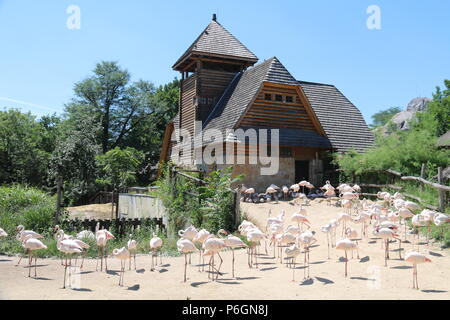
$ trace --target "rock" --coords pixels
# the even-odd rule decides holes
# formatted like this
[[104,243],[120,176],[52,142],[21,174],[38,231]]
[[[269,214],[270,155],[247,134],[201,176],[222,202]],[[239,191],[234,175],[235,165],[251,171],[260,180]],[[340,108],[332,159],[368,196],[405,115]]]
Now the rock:
[[414,116],[416,112],[408,111],[402,111],[393,116],[391,120],[391,122],[395,124],[397,128],[398,129],[403,130],[407,130],[411,127],[409,123]]
[[410,101],[406,109],[406,111],[417,112],[421,112],[426,110],[427,104],[433,100],[425,97],[419,97]]

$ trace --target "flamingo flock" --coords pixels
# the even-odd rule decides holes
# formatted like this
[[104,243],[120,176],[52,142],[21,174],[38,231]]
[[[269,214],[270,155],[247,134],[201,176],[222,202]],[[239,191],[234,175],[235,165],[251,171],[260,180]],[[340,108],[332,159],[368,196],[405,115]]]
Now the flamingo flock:
[[[342,184],[335,188],[327,181],[322,188],[327,198],[337,197],[343,210],[318,230],[327,236],[327,260],[332,259],[332,252],[343,256],[340,260],[344,262],[344,278],[349,276],[349,264],[356,250],[356,259],[360,259],[361,244],[377,242],[381,248],[380,253],[386,267],[390,258],[390,246],[394,243],[398,243],[399,259],[413,265],[413,288],[418,290],[417,265],[432,261],[426,256],[419,240],[420,228],[425,232],[428,247],[432,223],[443,230],[443,226],[450,221],[450,217],[446,214],[427,209],[421,210],[420,206],[411,201],[406,201],[403,195],[398,192],[392,195],[387,192],[377,193],[378,202],[361,198],[361,188],[357,185]],[[269,209],[263,230],[249,220],[242,221],[234,234],[222,229],[213,232],[190,225],[186,229],[178,231],[177,250],[184,258],[183,282],[187,282],[188,267],[192,262],[192,253],[199,253],[198,272],[205,272],[204,265],[208,266],[207,276],[210,281],[215,282],[224,274],[223,268],[230,269],[232,278],[236,278],[235,250],[245,249],[249,269],[259,269],[258,259],[262,256],[271,257],[284,267],[292,269],[292,281],[295,281],[295,270],[298,263],[303,264],[304,280],[310,279],[311,267],[310,256],[316,246],[320,244],[311,221],[311,213],[306,202],[292,201],[295,209],[289,216],[284,209],[275,215]],[[81,258],[80,270],[83,266],[85,254],[90,247],[87,240],[95,242],[98,250],[96,270],[103,271],[103,262],[108,272],[108,241],[116,237],[109,231],[97,228],[95,233],[85,230],[75,236],[67,235],[58,225],[54,229],[57,249],[64,255],[60,263],[64,266],[63,288],[66,288],[66,279],[71,279],[73,266],[77,266],[77,259]],[[48,249],[41,235],[20,225],[16,229],[17,233],[16,238],[21,244],[28,259],[28,278],[34,265],[34,276],[37,277],[37,250]],[[139,244],[130,233],[125,247],[110,249],[113,257],[120,261],[119,286],[124,286],[124,277],[127,261],[129,270],[132,270],[132,259],[136,270],[136,254]],[[302,199],[304,189],[314,187],[308,181],[302,181],[297,184],[280,188],[274,185],[267,187],[266,194],[278,200],[276,194],[280,189],[287,199],[289,192],[296,193],[298,199]],[[155,270],[158,260],[163,245],[163,240],[154,233],[149,243],[151,258],[151,271]],[[231,262],[228,266],[221,253],[226,250],[231,251]],[[408,242],[407,224],[412,224],[414,241]],[[404,243],[410,243],[410,248],[402,258]],[[251,195],[255,193],[254,188],[245,188],[244,193]],[[0,228],[0,239],[9,235]],[[16,264],[19,265],[23,255]]]

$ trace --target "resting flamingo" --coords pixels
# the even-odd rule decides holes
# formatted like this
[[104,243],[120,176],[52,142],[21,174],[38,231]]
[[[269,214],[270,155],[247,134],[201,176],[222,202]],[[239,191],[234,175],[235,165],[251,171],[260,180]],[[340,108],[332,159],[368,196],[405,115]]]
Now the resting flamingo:
[[133,240],[132,238],[132,234],[130,234],[129,237],[129,239],[127,243],[127,248],[130,254],[129,265],[129,270],[131,270],[131,259],[133,256],[135,269],[136,271],[136,258],[137,244],[136,240]]
[[112,253],[114,257],[115,257],[121,261],[121,267],[119,279],[119,286],[123,286],[124,275],[125,271],[126,260],[129,259],[131,260],[131,256],[130,251],[125,247],[120,248],[122,249],[114,249]]
[[[298,239],[302,246],[303,246],[304,252],[304,267],[305,265],[304,272],[304,278],[307,279],[309,278],[309,270],[310,262],[309,264],[310,258],[310,248],[317,240],[314,236],[314,234],[310,231],[306,231],[299,235]],[[306,270],[307,268],[307,273],[308,275],[306,277]]]
[[[390,239],[396,239],[400,241],[400,248],[401,246],[401,240],[398,236],[398,235],[394,230],[387,227],[376,227],[373,233],[378,236],[382,238],[384,242],[385,252],[385,266],[387,266],[387,261],[389,258],[389,245]],[[399,249],[400,259],[401,257],[401,252]]]
[[[152,257],[151,270],[152,271],[154,271],[154,267],[155,265],[154,260],[156,257],[156,264],[157,262],[157,255],[163,244],[163,242],[161,238],[157,236],[155,232],[153,232],[153,236],[149,244],[150,244],[150,248],[152,252],[151,259]],[[162,258],[160,253],[160,262],[162,265]]]
[[[61,252],[65,254],[66,258],[65,257],[64,272],[63,289],[65,288],[66,280],[67,268],[72,266],[71,265],[71,260],[70,255],[78,253],[82,253],[83,249],[78,245],[78,243],[73,240],[68,239],[64,239],[64,233],[61,229],[57,234],[57,249]],[[69,280],[71,277],[71,269],[69,269]],[[69,255],[69,263],[67,260],[67,255]]]
[[330,236],[332,229],[332,228],[331,224],[327,224],[321,227],[321,231],[327,235],[327,241],[328,255],[328,259],[330,259]]
[[419,289],[418,285],[417,276],[417,264],[425,263],[427,262],[431,262],[431,260],[424,255],[420,253],[415,251],[411,251],[406,254],[405,259],[409,263],[413,264],[413,289]]
[[232,252],[232,276],[234,279],[235,275],[234,270],[235,258],[234,253],[234,249],[239,248],[244,248],[248,246],[238,237],[233,235],[228,235],[227,238],[226,238],[223,240],[226,246],[230,248]]
[[[178,231],[178,235],[183,238],[190,240],[192,242],[198,232],[196,228],[192,225],[187,228],[187,229]],[[191,264],[191,254],[189,254],[189,264]]]
[[295,268],[296,270],[295,263],[296,258],[301,252],[299,248],[298,248],[296,244],[291,245],[293,246],[287,247],[286,246],[285,253],[286,257],[290,260],[290,265],[293,270],[293,276],[292,280],[294,283],[295,279]]
[[184,278],[184,282],[186,282],[186,278],[187,260],[187,254],[189,254],[193,252],[197,252],[198,250],[194,244],[189,239],[181,238],[177,241],[177,248],[180,253],[184,254],[185,258]]
[[[113,239],[115,238],[113,234],[107,230],[105,229],[101,229],[103,230],[98,230],[96,233],[96,242],[99,249],[99,253],[101,261],[101,272],[103,269],[103,259],[105,259],[105,269],[107,272],[107,242],[109,239]],[[98,260],[97,258],[96,270],[98,270]]]
[[345,252],[345,277],[347,277],[347,268],[348,260],[347,251],[350,250],[354,251],[353,250],[357,249],[357,247],[356,243],[355,243],[349,239],[341,239],[343,240],[339,240],[336,244],[336,249],[339,250],[344,250]]

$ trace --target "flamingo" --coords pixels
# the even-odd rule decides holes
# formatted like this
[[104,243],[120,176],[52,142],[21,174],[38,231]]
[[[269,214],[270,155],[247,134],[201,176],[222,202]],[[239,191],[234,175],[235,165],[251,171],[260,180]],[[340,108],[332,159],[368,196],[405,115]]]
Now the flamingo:
[[349,222],[353,220],[352,219],[350,215],[346,213],[340,213],[337,220],[341,223],[342,221],[342,232],[341,236],[344,236],[344,233],[346,229],[346,225],[348,221]]
[[[26,250],[29,254],[29,273],[28,277],[31,277],[31,272],[33,256],[33,251],[43,249],[47,249],[47,246],[43,244],[40,240],[37,239],[32,237],[32,235],[28,235],[24,237],[22,241],[22,245]],[[37,275],[37,257],[35,257],[35,278]]]
[[[198,232],[196,228],[195,227],[191,225],[187,229],[178,231],[178,235],[183,238],[190,240],[192,242]],[[189,264],[191,264],[191,253],[189,256]]]
[[228,235],[223,241],[227,247],[231,248],[232,254],[232,275],[233,279],[235,277],[234,272],[234,266],[235,260],[234,253],[234,249],[239,248],[244,248],[248,246],[239,238],[239,237],[231,235]]
[[193,252],[197,252],[198,250],[194,244],[189,239],[181,238],[177,241],[177,248],[180,253],[184,254],[185,258],[184,278],[184,282],[186,282],[186,278],[187,260],[187,254],[189,254]]
[[291,217],[291,221],[298,224],[298,228],[299,226],[300,230],[303,230],[303,224],[306,224],[309,230],[310,226],[310,223],[306,216],[300,213],[294,213]]
[[406,241],[407,228],[407,224],[406,219],[412,218],[414,215],[409,209],[402,207],[399,209],[398,210],[398,215],[403,219],[404,227],[404,234],[405,240],[403,241]]
[[125,270],[126,260],[129,259],[131,260],[131,256],[130,251],[125,247],[120,248],[122,249],[114,249],[112,253],[114,257],[115,257],[120,260],[121,260],[121,268],[119,280],[119,286],[123,286],[123,282]]
[[332,226],[331,224],[327,224],[323,226],[322,225],[321,230],[322,232],[326,233],[327,237],[327,241],[328,255],[328,259],[330,259],[330,235],[332,230]]
[[272,197],[273,194],[274,196],[277,204],[278,202],[278,197],[276,196],[277,190],[277,189],[271,186],[269,186],[266,190],[266,195],[268,194]]
[[[23,243],[23,240],[28,237],[28,238],[32,238],[37,239],[43,238],[43,236],[31,230],[25,230],[24,226],[23,225],[19,225],[16,229],[17,233],[16,238],[17,240]],[[19,260],[17,264],[14,266],[18,266],[20,263],[24,255],[22,255]],[[29,253],[28,251],[29,250],[25,248],[25,255]]]
[[[163,242],[161,238],[156,235],[156,233],[153,233],[153,237],[150,241],[150,248],[152,252],[152,260],[151,271],[154,271],[154,259],[156,256],[156,264],[157,262],[157,256],[158,252],[162,246],[163,244]],[[160,254],[160,262],[162,265],[162,258]]]
[[420,214],[422,217],[423,215],[425,222],[426,220],[427,228],[427,245],[429,244],[429,240],[431,231],[431,225],[433,221],[434,217],[437,213],[437,212],[432,210],[426,209],[424,209]]
[[344,250],[345,252],[345,277],[347,277],[347,262],[348,264],[347,251],[350,250],[354,251],[353,250],[357,249],[357,247],[356,243],[355,243],[349,239],[341,239],[343,240],[339,240],[336,244],[336,249],[339,250]]
[[336,239],[336,232],[337,228],[340,224],[340,223],[337,219],[334,219],[330,220],[331,230],[330,236],[331,244],[332,247],[335,247]]
[[279,253],[280,258],[280,262],[282,265],[282,247],[290,246],[291,245],[295,243],[297,239],[293,234],[286,232],[281,234],[277,237],[279,250],[280,254]]
[[[345,231],[345,234],[347,238],[355,242],[358,247],[358,241],[355,239],[358,239],[358,234],[356,230],[350,227],[347,227]],[[359,259],[359,249],[356,249],[357,253],[357,259]],[[353,249],[352,251],[352,260],[353,258]]]
[[406,208],[412,211],[415,211],[420,210],[420,206],[416,203],[411,201],[405,201],[404,206]]
[[93,241],[97,238],[95,238],[95,234],[91,231],[87,230],[82,230],[84,231],[79,232],[76,236],[77,239],[84,240],[89,240]]
[[[80,247],[76,241],[68,239],[64,239],[64,234],[62,230],[60,230],[57,234],[57,248],[58,250],[66,255],[64,272],[64,276],[63,289],[65,289],[66,280],[67,268],[67,267],[71,266],[71,259],[69,259],[69,264],[67,261],[67,255],[71,255],[77,253],[82,253],[83,249]],[[69,279],[71,276],[71,270],[69,270]]]
[[433,219],[435,225],[441,229],[441,237],[443,241],[444,239],[444,226],[445,224],[450,222],[450,216],[447,215],[442,213],[439,213],[435,215]]
[[413,289],[419,289],[418,285],[417,276],[417,264],[425,263],[427,262],[431,262],[431,260],[424,255],[418,252],[414,251],[411,251],[406,254],[405,259],[409,263],[413,264]]
[[282,190],[284,196],[284,200],[287,200],[288,198],[289,188],[287,186],[283,186],[282,189]]
[[[99,249],[99,253],[101,261],[101,270],[102,272],[103,264],[103,257],[105,260],[105,269],[107,272],[107,242],[109,239],[113,239],[115,238],[113,234],[107,230],[105,229],[101,229],[103,230],[98,230],[96,233],[96,242]],[[98,270],[98,260],[97,258],[96,270]]]
[[[59,229],[58,233],[55,235],[57,236],[56,239],[58,242],[58,234],[61,234],[60,238],[63,240],[70,240],[75,242],[82,249],[82,253],[85,252],[85,250],[89,249],[91,247],[83,241],[79,239],[74,238],[70,236],[66,235],[62,229]],[[81,270],[83,268],[84,260],[84,255],[82,254],[82,260],[80,267]],[[76,259],[75,261],[75,266],[76,264]],[[62,257],[61,260],[62,262]]]
[[[203,249],[202,247],[205,240],[209,237],[210,233],[210,232],[205,229],[201,229],[194,238],[193,241],[194,243],[198,243],[200,244],[199,261],[199,273],[200,271],[200,264],[203,272],[204,270],[204,262]],[[202,264],[202,260],[203,258],[203,262]]]
[[8,235],[1,227],[0,229],[0,238],[5,237],[9,236]]
[[[387,266],[387,261],[389,258],[389,242],[391,238],[392,238],[396,239],[400,241],[400,247],[399,249],[401,248],[401,239],[398,238],[398,234],[393,229],[386,227],[376,227],[373,233],[378,236],[382,238],[385,244],[385,266]],[[399,254],[401,259],[401,251],[399,250]]]
[[130,234],[129,237],[129,239],[127,243],[127,248],[129,252],[130,256],[129,263],[129,270],[131,270],[131,257],[133,257],[134,261],[135,271],[136,269],[136,258],[137,244],[136,240],[133,240],[132,238],[132,234]]
[[[272,245],[273,243],[274,251],[274,257],[275,259],[276,245],[276,239],[277,235],[282,233],[283,231],[283,225],[281,224],[275,224],[275,223],[271,225],[269,230],[270,240],[270,244],[268,245]],[[288,226],[288,228],[291,227],[293,226]]]
[[[310,246],[317,242],[317,239],[314,238],[314,234],[310,231],[306,231],[299,235],[298,239],[299,241],[302,245],[304,249],[304,267],[305,265],[304,272],[304,277],[305,279],[309,278],[309,263],[310,259],[309,254],[310,250]],[[306,269],[308,269],[308,275],[306,278]]]
[[429,224],[428,223],[423,215],[417,214],[412,217],[412,224],[415,228],[417,232],[417,238],[416,245],[417,243],[417,248],[419,248],[420,231],[420,227],[425,227]]
[[[61,229],[59,225],[55,225],[54,230],[53,228],[54,234],[54,238],[57,242],[58,238],[58,235],[61,230],[63,235],[63,240],[73,239],[72,238],[70,235],[65,234],[63,230]],[[61,259],[61,265],[64,265],[62,256]]]
[[294,283],[295,279],[295,261],[297,256],[301,253],[300,249],[296,246],[296,244],[291,245],[293,246],[287,247],[285,249],[285,256],[291,260],[291,262],[290,264],[293,270],[293,276],[292,280]]
[[263,240],[267,237],[266,236],[262,231],[257,228],[255,228],[250,230],[247,234],[247,239],[250,243],[250,259],[249,264],[250,268],[252,267],[253,257],[254,255],[256,264],[256,268],[258,268],[257,257],[257,246],[261,243],[259,242]]

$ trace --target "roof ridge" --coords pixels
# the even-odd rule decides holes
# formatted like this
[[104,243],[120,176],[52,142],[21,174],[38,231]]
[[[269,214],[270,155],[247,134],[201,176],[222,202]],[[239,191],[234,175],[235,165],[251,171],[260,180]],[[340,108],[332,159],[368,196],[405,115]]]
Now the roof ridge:
[[309,84],[313,84],[322,85],[331,86],[335,87],[335,85],[326,83],[315,82],[300,80],[296,80],[297,82],[301,84],[302,83]]

